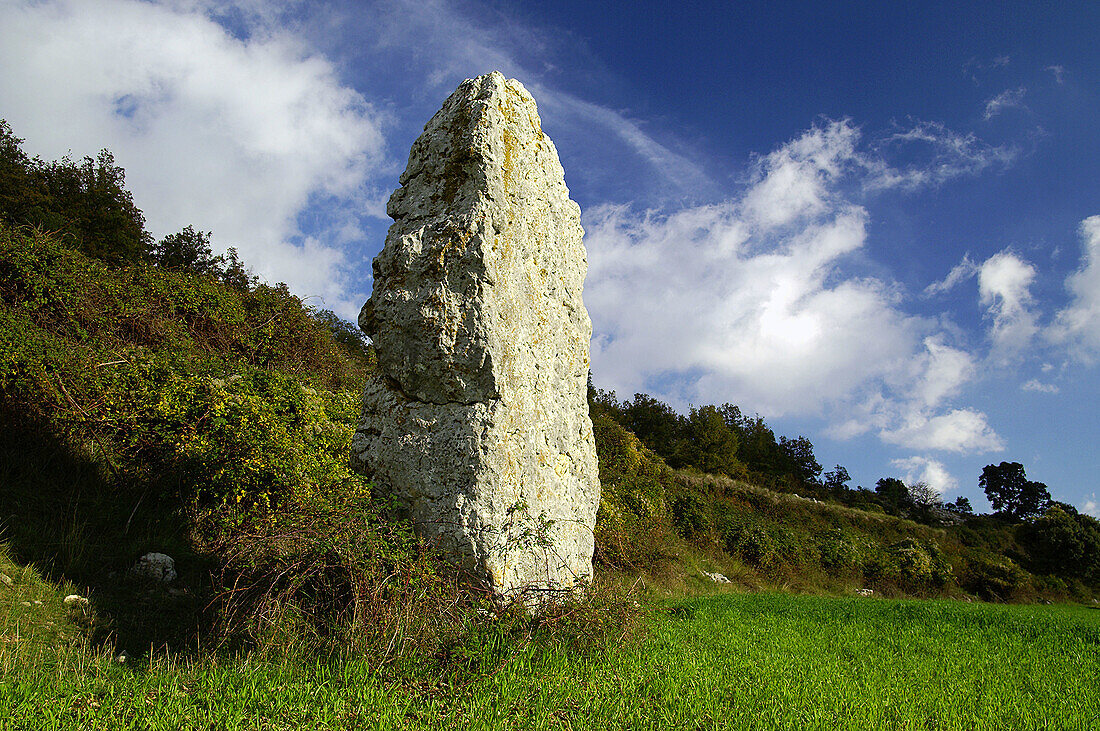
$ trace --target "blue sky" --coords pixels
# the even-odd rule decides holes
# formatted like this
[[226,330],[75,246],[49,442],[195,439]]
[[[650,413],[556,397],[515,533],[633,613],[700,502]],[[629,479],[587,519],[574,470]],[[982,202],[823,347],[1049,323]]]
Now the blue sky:
[[730,402],[762,415],[782,434],[810,436],[826,469],[839,462],[865,487],[886,475],[930,482],[949,499],[962,495],[985,507],[976,482],[984,464],[1018,460],[1058,498],[1098,515],[1100,352],[1100,148],[1094,136],[1100,113],[1100,4],[1088,3],[530,3],[417,1],[307,3],[105,0],[0,0],[0,110],[32,153],[48,158],[112,149],[155,236],[192,224],[213,232],[216,247],[236,246],[259,274],[351,319],[370,292],[370,265],[389,227],[383,208],[421,127],[462,79],[496,69],[532,90],[583,214],[590,265],[584,298],[594,321],[593,368],[597,384],[626,397],[643,390],[677,405]]

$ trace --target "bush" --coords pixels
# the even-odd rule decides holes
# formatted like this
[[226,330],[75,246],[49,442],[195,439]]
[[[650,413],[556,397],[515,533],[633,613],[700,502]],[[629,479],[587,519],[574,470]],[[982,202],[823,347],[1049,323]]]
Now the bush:
[[857,566],[860,559],[860,553],[857,545],[840,529],[831,529],[818,534],[816,546],[822,567],[831,572],[836,573],[847,571]]
[[960,584],[964,589],[987,600],[1000,601],[1007,601],[1013,598],[1027,585],[1029,575],[1009,558],[999,556],[989,557],[982,556],[968,561]]
[[674,525],[681,536],[690,540],[709,534],[711,527],[706,505],[697,495],[688,494],[676,497],[672,502],[671,508],[672,520]]

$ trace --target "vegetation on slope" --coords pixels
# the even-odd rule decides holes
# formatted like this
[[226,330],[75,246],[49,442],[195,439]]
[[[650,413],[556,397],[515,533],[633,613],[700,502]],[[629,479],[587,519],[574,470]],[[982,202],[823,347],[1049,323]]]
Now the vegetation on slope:
[[[640,628],[634,597],[716,591],[707,571],[728,575],[734,587],[843,594],[867,587],[880,594],[1016,600],[1090,598],[1097,590],[1097,522],[1063,505],[1044,502],[1045,487],[1027,481],[1021,466],[1005,462],[983,477],[1007,501],[1001,515],[966,517],[964,511],[920,510],[906,485],[884,479],[875,491],[846,489],[841,467],[822,476],[809,439],[776,437],[760,417],[745,418],[735,406],[701,407],[683,417],[646,395],[626,405],[593,388],[591,405],[603,493],[596,529],[596,586],[634,589],[564,604],[535,618],[494,602],[419,543],[407,524],[383,519],[366,480],[348,469],[348,448],[358,414],[358,388],[374,367],[373,354],[352,324],[307,307],[284,286],[261,284],[234,254],[214,256],[208,235],[191,227],[153,243],[108,153],[81,165],[28,160],[6,126],[0,125],[0,535],[5,574],[18,580],[0,586],[0,611],[6,611],[4,672],[24,680],[45,661],[29,647],[64,648],[57,663],[87,663],[93,677],[118,679],[109,661],[122,647],[139,656],[165,647],[200,658],[182,683],[209,682],[203,654],[233,648],[259,653],[353,655],[399,684],[472,671],[493,675],[504,665],[542,662],[538,647],[573,651],[612,644]],[[150,550],[173,555],[180,577],[168,586],[136,578],[127,569]],[[21,684],[10,702],[32,703],[45,686]],[[75,611],[58,602],[70,591],[90,598]],[[103,695],[78,683],[48,692]],[[99,659],[79,638],[112,650]],[[136,698],[151,688],[123,685]]]

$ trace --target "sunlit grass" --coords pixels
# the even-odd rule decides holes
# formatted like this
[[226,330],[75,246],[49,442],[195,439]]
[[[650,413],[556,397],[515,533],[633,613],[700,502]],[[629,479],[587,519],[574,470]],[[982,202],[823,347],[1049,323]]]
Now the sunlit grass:
[[33,648],[6,647],[0,695],[0,728],[493,728],[1086,728],[1100,721],[1100,611],[1072,606],[1006,606],[940,601],[902,601],[773,595],[722,595],[671,604],[653,611],[651,634],[641,643],[604,653],[573,653],[530,646],[512,654],[493,647],[485,656],[495,658],[472,671],[441,671],[416,666],[378,669],[358,660],[268,660],[203,657],[182,662],[159,657],[133,665],[120,664],[107,654],[68,646],[53,660]]

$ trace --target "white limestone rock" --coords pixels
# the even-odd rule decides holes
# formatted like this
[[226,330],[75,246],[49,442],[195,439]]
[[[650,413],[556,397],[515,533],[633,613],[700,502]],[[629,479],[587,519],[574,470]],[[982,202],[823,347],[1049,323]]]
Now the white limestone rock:
[[163,553],[150,552],[142,556],[131,569],[132,574],[140,578],[165,583],[173,582],[177,577],[174,559]]
[[587,266],[578,206],[570,199],[555,147],[543,132],[534,100],[521,84],[496,72],[461,83],[412,146],[409,163],[386,209],[393,220],[383,251],[374,259],[374,291],[359,316],[360,327],[373,339],[381,373],[364,388],[362,420],[352,445],[352,462],[407,512],[422,533],[501,594],[571,588],[591,575],[594,524],[601,489],[586,392],[591,324],[581,297]]

